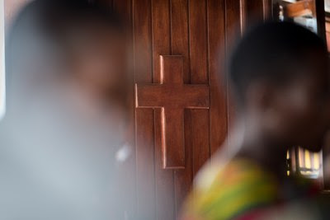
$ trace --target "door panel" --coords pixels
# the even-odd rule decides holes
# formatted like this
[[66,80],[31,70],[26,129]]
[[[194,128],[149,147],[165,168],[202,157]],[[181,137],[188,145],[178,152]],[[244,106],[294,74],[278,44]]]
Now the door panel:
[[[175,153],[184,152],[183,166],[164,167],[164,137],[164,122],[164,106],[156,106],[151,103],[164,103],[164,95],[153,93],[152,99],[146,100],[149,106],[136,106],[135,113],[135,143],[136,159],[135,163],[136,179],[136,208],[138,216],[143,216],[143,219],[175,219],[181,208],[182,204],[192,185],[193,179],[202,166],[221,145],[227,134],[230,108],[227,89],[227,81],[225,73],[221,79],[217,75],[225,69],[224,62],[219,61],[225,59],[228,46],[236,38],[240,35],[241,25],[241,1],[219,0],[127,0],[121,1],[115,0],[111,3],[105,1],[127,19],[132,27],[133,51],[133,57],[135,65],[135,82],[138,89],[139,84],[158,86],[163,82],[161,71],[160,55],[172,57],[179,54],[182,58],[183,64],[182,71],[183,83],[189,86],[205,86],[208,90],[208,105],[201,108],[192,108],[180,104],[188,102],[186,92],[177,92],[174,96],[169,98],[172,103],[165,103],[166,106],[180,106],[179,112],[183,112],[183,136],[176,136],[183,138],[184,148],[173,148],[170,155],[176,157]],[[169,74],[180,74],[175,69]],[[177,75],[169,75],[170,78],[175,79]],[[165,140],[166,143],[171,143],[171,140]],[[170,161],[175,158],[166,158]]]

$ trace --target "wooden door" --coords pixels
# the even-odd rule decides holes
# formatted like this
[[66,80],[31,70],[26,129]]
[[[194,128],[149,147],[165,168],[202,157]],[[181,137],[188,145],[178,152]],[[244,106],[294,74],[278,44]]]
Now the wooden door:
[[[131,168],[135,170],[135,176],[131,178],[131,191],[135,196],[133,203],[134,212],[127,216],[139,216],[143,219],[176,219],[183,202],[191,187],[193,179],[197,172],[210,157],[221,145],[225,139],[230,125],[231,108],[226,79],[224,72],[224,60],[231,44],[240,36],[241,32],[248,21],[246,18],[256,10],[258,19],[263,19],[268,13],[269,0],[264,0],[257,4],[252,4],[245,0],[103,0],[109,7],[123,15],[131,26],[133,57],[135,68],[134,78],[135,82],[134,111],[134,124],[131,128],[135,139],[130,143],[134,146],[135,156],[131,162]],[[218,74],[224,74],[221,79]]]

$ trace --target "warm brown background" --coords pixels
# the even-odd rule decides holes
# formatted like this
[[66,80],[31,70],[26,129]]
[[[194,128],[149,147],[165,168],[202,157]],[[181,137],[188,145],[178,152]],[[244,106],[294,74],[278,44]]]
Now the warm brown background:
[[[181,55],[184,61],[183,68],[184,80],[185,84],[206,85],[210,90],[210,104],[209,109],[186,109],[184,116],[185,169],[163,169],[162,157],[160,108],[135,108],[135,122],[134,129],[135,133],[134,146],[136,158],[131,162],[136,172],[135,185],[136,205],[136,211],[146,219],[162,219],[166,220],[175,219],[191,186],[193,178],[202,166],[221,145],[225,139],[232,120],[232,109],[228,92],[226,77],[219,79],[219,73],[223,74],[223,62],[234,41],[238,38],[245,27],[256,20],[262,20],[271,14],[270,0],[247,1],[241,0],[172,0],[103,0],[109,7],[123,15],[131,26],[135,65],[135,82],[139,84],[144,83],[160,83],[160,70],[159,55]],[[176,94],[178,103],[187,98],[185,94]],[[176,155],[167,155],[167,157],[176,157]]]
[[[223,69],[223,62],[231,46],[248,24],[256,20],[261,20],[270,15],[270,0],[149,0],[98,0],[111,10],[115,10],[125,18],[132,32],[131,37],[134,63],[135,67],[134,78],[136,83],[160,83],[160,55],[181,55],[183,59],[183,79],[185,84],[202,85],[209,87],[209,109],[184,109],[184,126],[179,128],[184,130],[184,153],[183,167],[176,169],[164,169],[162,165],[161,131],[160,108],[136,108],[133,114],[134,120],[131,131],[133,137],[130,141],[133,147],[135,156],[129,162],[129,169],[135,174],[130,176],[129,184],[127,191],[134,199],[130,203],[133,209],[132,213],[127,213],[133,220],[135,215],[143,216],[143,219],[161,219],[168,220],[175,219],[179,211],[183,201],[190,189],[194,177],[200,168],[221,145],[225,139],[232,120],[233,109],[230,104],[226,78]],[[5,0],[6,19],[8,23],[18,9],[26,0]],[[175,101],[179,103],[187,98],[186,94],[177,93]],[[176,157],[175,151],[167,155],[169,160]],[[221,72],[223,79],[218,77]]]

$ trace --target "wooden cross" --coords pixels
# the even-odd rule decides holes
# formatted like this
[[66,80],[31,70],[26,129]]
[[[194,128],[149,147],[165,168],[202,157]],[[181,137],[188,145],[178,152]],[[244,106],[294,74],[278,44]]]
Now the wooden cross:
[[163,169],[185,169],[185,152],[184,129],[184,109],[209,109],[209,85],[198,85],[184,84],[183,79],[183,60],[182,56],[165,55],[167,56],[160,55],[160,84],[135,84],[136,96],[136,108],[161,108],[162,110],[161,122],[162,142],[162,149]]

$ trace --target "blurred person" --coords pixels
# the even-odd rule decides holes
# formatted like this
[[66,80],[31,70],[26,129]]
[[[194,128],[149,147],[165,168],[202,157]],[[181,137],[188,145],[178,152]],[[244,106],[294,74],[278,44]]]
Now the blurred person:
[[115,219],[129,219],[128,211],[124,205],[124,193],[124,180],[121,180],[122,165],[129,156],[130,148],[125,145],[125,134],[129,120],[129,107],[128,103],[130,78],[129,73],[129,63],[125,27],[118,17],[100,6],[81,0],[35,0],[30,3],[20,12],[12,26],[8,38],[6,53],[7,77],[7,113],[0,126],[0,219],[48,219],[88,220]]
[[326,132],[329,127],[329,112],[330,88],[328,54],[326,45],[321,38],[303,27],[293,23],[283,22],[268,22],[253,28],[245,34],[234,50],[229,63],[229,77],[236,101],[237,113],[235,127],[222,148],[197,176],[193,190],[187,200],[183,210],[182,219],[200,220],[227,219],[329,219],[329,204],[318,196],[319,190],[315,185],[306,179],[292,175],[287,177],[286,153],[293,146],[299,146],[313,152],[320,152]]

